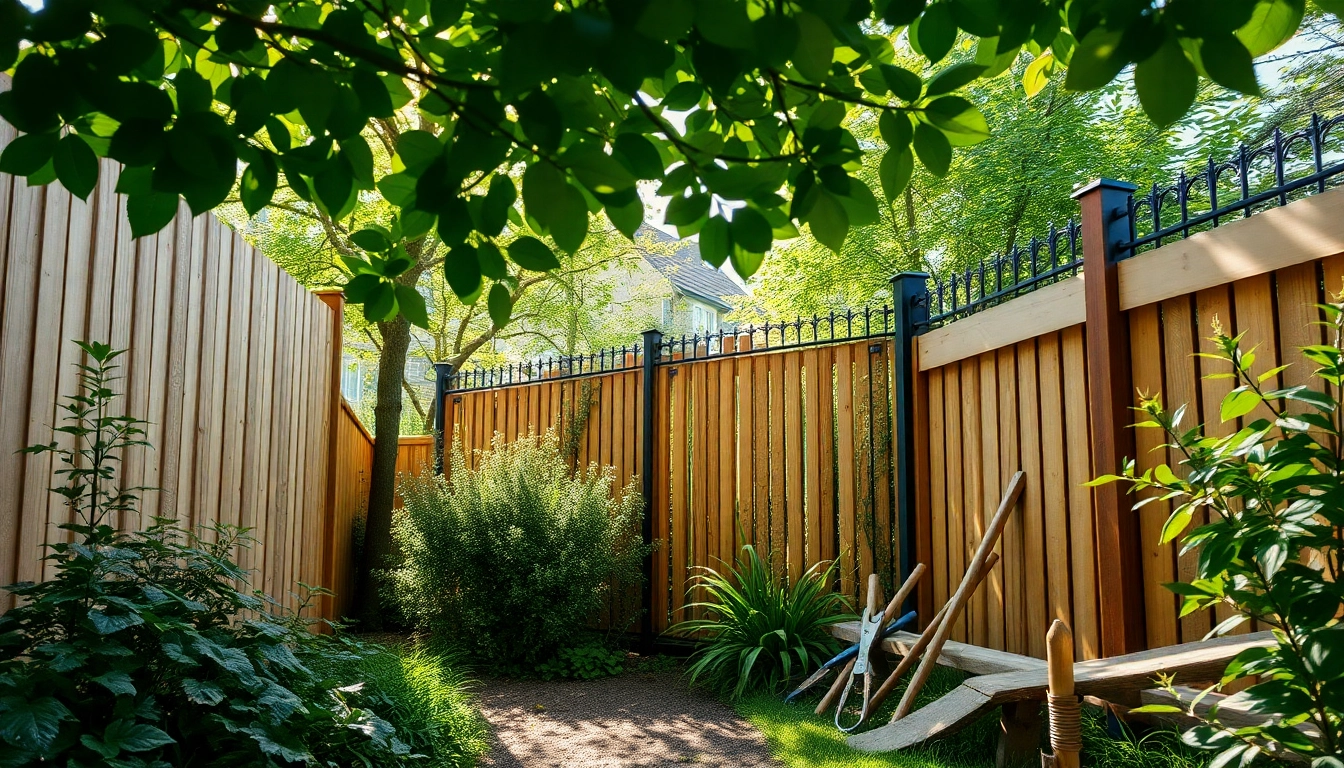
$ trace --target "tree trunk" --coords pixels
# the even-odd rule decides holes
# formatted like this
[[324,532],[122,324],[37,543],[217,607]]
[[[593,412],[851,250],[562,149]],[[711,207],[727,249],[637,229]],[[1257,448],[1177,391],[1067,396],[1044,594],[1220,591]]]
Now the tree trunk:
[[363,556],[360,563],[352,612],[365,631],[382,629],[382,616],[375,571],[388,567],[392,548],[391,531],[391,517],[395,492],[397,459],[403,401],[402,389],[411,337],[409,322],[400,314],[395,320],[379,324],[383,342],[379,363],[376,404],[374,411],[374,443],[364,541]]

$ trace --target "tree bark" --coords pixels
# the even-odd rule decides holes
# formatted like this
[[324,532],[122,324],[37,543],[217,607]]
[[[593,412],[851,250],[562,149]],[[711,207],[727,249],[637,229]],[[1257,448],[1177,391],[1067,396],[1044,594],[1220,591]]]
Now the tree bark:
[[379,363],[376,404],[374,410],[374,442],[363,554],[360,564],[352,612],[364,631],[381,630],[383,623],[375,571],[388,567],[392,550],[391,517],[394,501],[402,406],[402,389],[411,337],[409,322],[400,314],[392,322],[378,323],[383,340]]

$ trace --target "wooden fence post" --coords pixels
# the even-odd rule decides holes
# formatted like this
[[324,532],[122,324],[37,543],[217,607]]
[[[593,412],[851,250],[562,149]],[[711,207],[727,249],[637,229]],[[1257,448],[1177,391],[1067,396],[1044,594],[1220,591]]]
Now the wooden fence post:
[[[894,476],[901,579],[902,584],[910,577],[918,557],[918,538],[915,522],[916,516],[917,452],[915,424],[916,375],[914,345],[916,335],[926,328],[928,322],[927,289],[928,274],[920,272],[900,272],[891,279],[893,296],[894,324],[892,416],[893,422]],[[904,614],[917,599],[913,593],[899,611]],[[928,586],[919,591],[928,591]]]
[[653,514],[657,508],[654,503],[654,462],[656,429],[655,410],[657,406],[656,367],[661,351],[662,333],[655,329],[643,331],[642,383],[643,387],[641,485],[644,507],[642,518],[642,539],[645,547],[650,548],[645,560],[645,576],[641,598],[643,613],[641,619],[641,652],[647,655],[653,653],[655,637],[653,619],[654,555],[651,549],[653,542]]
[[[328,434],[326,499],[322,527],[322,547],[321,560],[322,586],[332,590],[335,586],[336,550],[336,524],[339,484],[337,470],[340,446],[337,437],[342,417],[343,331],[344,293],[340,288],[315,291],[318,298],[332,310],[332,368],[331,403]],[[323,618],[335,619],[334,593],[320,597],[320,610]]]
[[435,444],[434,449],[435,453],[434,464],[436,474],[442,475],[444,471],[444,461],[446,440],[445,435],[447,420],[447,397],[451,390],[451,379],[453,372],[453,364],[446,362],[436,362],[435,397],[435,409],[434,424]]
[[[1126,317],[1120,307],[1118,277],[1119,246],[1132,237],[1129,201],[1135,185],[1103,178],[1077,188],[1073,194],[1081,208],[1081,237],[1085,286],[1088,382],[1093,448],[1092,476],[1119,473],[1124,459],[1134,457],[1132,381]],[[1113,483],[1093,489],[1102,655],[1108,657],[1140,650],[1145,644],[1144,608],[1138,518],[1131,510],[1122,485]]]

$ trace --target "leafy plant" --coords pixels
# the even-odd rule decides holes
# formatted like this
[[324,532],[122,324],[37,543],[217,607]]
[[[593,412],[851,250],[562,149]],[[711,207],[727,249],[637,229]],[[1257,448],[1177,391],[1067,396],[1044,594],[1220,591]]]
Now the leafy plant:
[[751,544],[742,547],[736,563],[726,574],[704,566],[693,576],[688,596],[702,591],[708,599],[690,603],[688,610],[703,609],[709,617],[683,621],[672,627],[669,632],[703,640],[693,657],[689,672],[692,682],[703,678],[715,689],[735,699],[752,690],[776,691],[807,674],[839,649],[827,630],[830,625],[853,618],[846,596],[831,590],[838,564],[816,563],[791,583],[776,576]]
[[[1200,427],[1184,429],[1185,406],[1168,413],[1157,398],[1144,399],[1141,408],[1149,419],[1137,426],[1164,429],[1187,472],[1184,479],[1165,463],[1139,474],[1131,461],[1121,477],[1105,476],[1094,482],[1125,481],[1134,493],[1145,493],[1135,509],[1158,498],[1172,500],[1176,506],[1162,530],[1163,543],[1182,538],[1182,553],[1197,553],[1196,576],[1191,582],[1166,585],[1182,597],[1182,616],[1222,604],[1237,611],[1211,633],[1218,636],[1251,619],[1273,630],[1274,645],[1244,651],[1226,667],[1222,685],[1247,677],[1258,681],[1227,700],[1248,706],[1260,723],[1235,729],[1219,722],[1217,707],[1210,711],[1206,722],[1185,733],[1185,740],[1193,746],[1220,751],[1214,765],[1247,764],[1263,753],[1309,758],[1317,768],[1339,768],[1344,735],[1344,601],[1340,556],[1344,533],[1344,335],[1344,303],[1321,305],[1334,333],[1333,344],[1305,347],[1302,355],[1316,367],[1317,389],[1304,385],[1266,389],[1285,366],[1254,375],[1255,350],[1241,350],[1241,335],[1231,339],[1215,324],[1216,353],[1205,356],[1229,362],[1232,371],[1213,376],[1234,379],[1236,386],[1221,402],[1221,420],[1243,419],[1245,425],[1227,437],[1207,437]],[[1145,709],[1169,712],[1180,708],[1163,705]],[[1318,735],[1311,739],[1301,727],[1313,728]]]
[[460,450],[451,451],[447,476],[409,478],[401,487],[405,505],[394,524],[394,536],[404,555],[404,564],[388,573],[392,596],[406,616],[441,639],[458,645],[479,660],[531,669],[570,645],[575,632],[607,605],[611,584],[634,585],[643,579],[642,562],[647,553],[638,530],[642,501],[633,486],[614,490],[612,469],[592,466],[572,476],[552,431],[539,438],[525,439],[506,445],[498,435],[490,451],[479,454],[479,468],[468,467]]
[[402,649],[372,648],[367,652],[337,660],[316,662],[323,674],[338,678],[363,680],[363,700],[396,726],[398,738],[408,745],[412,753],[423,757],[419,764],[442,768],[469,768],[488,748],[488,732],[485,722],[474,706],[468,690],[469,680],[458,671],[461,666],[457,657],[418,648]]
[[541,679],[570,678],[584,680],[591,680],[618,675],[625,671],[625,653],[619,649],[610,647],[600,642],[588,642],[572,647],[560,649],[553,658],[537,666],[536,670]]
[[[119,532],[112,516],[134,514],[136,494],[118,484],[116,465],[124,448],[143,445],[140,419],[112,413],[117,352],[105,344],[81,343],[92,364],[80,366],[82,389],[63,406],[69,448],[54,444],[28,449],[59,456],[66,484],[54,490],[66,498],[77,522],[62,526],[74,540],[50,545],[51,581],[6,586],[20,603],[0,618],[0,766],[47,764],[135,766],[252,765],[346,761],[352,753],[389,766],[410,760],[410,748],[396,736],[395,726],[368,709],[360,685],[314,673],[314,659],[353,659],[365,650],[359,645],[309,633],[309,622],[262,595],[247,593],[247,573],[231,559],[234,548],[248,543],[243,530],[217,525],[202,538],[159,519],[145,531]],[[322,592],[302,586],[305,601]]]

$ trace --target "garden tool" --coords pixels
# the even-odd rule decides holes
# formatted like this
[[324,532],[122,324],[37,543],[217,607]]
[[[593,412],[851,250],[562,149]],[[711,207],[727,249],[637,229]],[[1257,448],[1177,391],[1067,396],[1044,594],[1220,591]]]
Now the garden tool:
[[881,589],[877,574],[870,575],[867,604],[860,622],[860,639],[855,648],[855,655],[835,682],[816,710],[818,714],[824,712],[839,693],[840,700],[835,717],[836,726],[846,732],[856,727],[858,723],[847,728],[841,724],[844,707],[858,677],[863,679],[863,700],[860,723],[866,718],[873,686],[873,679],[877,672],[876,665],[884,665],[884,659],[880,653],[882,639],[888,634],[887,629],[900,606],[911,593],[926,570],[924,564],[917,564],[883,612],[878,613]]
[[[856,656],[859,650],[858,643],[848,647],[826,662],[815,672],[790,693],[786,696],[785,703],[791,703],[817,683],[833,669],[844,665]],[[883,633],[883,638],[889,637],[897,632],[909,629],[917,621],[917,612],[911,611],[902,616],[894,622],[887,626]]]

